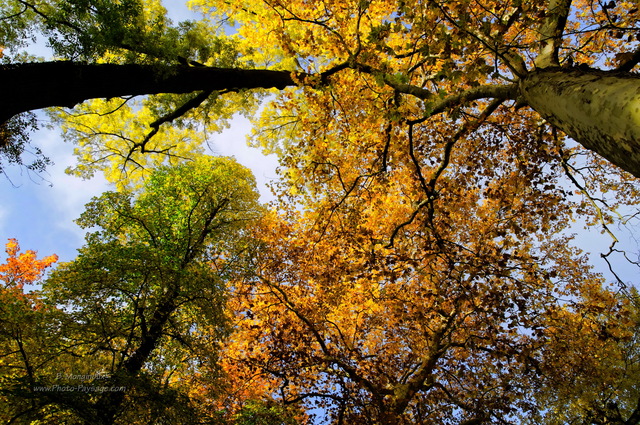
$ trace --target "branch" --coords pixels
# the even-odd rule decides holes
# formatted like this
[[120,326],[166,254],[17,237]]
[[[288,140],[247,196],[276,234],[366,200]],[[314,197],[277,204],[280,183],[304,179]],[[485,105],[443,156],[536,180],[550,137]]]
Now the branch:
[[352,65],[342,64],[337,66],[336,69],[341,70],[347,68],[351,68],[372,75],[381,75],[384,82],[398,93],[411,95],[426,101],[431,101],[427,106],[427,111],[424,117],[406,122],[410,125],[420,123],[434,115],[444,112],[453,107],[475,100],[487,98],[491,98],[502,101],[509,100],[515,100],[518,95],[518,87],[516,83],[505,85],[483,85],[476,87],[470,88],[461,92],[444,98],[438,101],[432,100],[437,96],[431,91],[415,85],[400,83],[396,82],[388,75],[368,65],[357,63],[350,64]]
[[0,122],[5,122],[13,116],[27,111],[50,107],[72,107],[88,99],[168,93],[187,93],[203,91],[217,91],[228,90],[284,88],[298,85],[297,80],[303,80],[306,75],[301,73],[296,79],[291,72],[260,69],[247,69],[183,66],[179,65],[160,67],[156,65],[126,64],[90,64],[68,61],[16,64],[0,66],[0,79],[6,83],[3,92],[3,99],[0,103]]
[[290,399],[283,399],[284,404],[288,405],[297,403],[311,397],[324,398],[328,398],[340,402],[344,402],[343,398],[332,394],[328,394],[315,392],[311,392],[309,393],[304,393],[294,398]]
[[628,419],[623,423],[626,425],[635,425],[639,423],[640,423],[640,398],[639,398],[635,408],[634,410]]
[[193,98],[189,100],[175,110],[161,117],[149,124],[152,129],[141,142],[135,142],[131,148],[124,162],[125,164],[130,160],[134,152],[139,148],[141,153],[159,153],[155,151],[146,150],[146,146],[150,139],[158,133],[159,128],[162,124],[174,121],[176,119],[181,117],[189,111],[200,106],[214,91],[208,90],[210,91],[203,91]]
[[537,68],[558,67],[559,63],[558,52],[562,42],[562,36],[570,11],[572,0],[549,0],[548,10],[540,30],[540,50],[538,55],[534,62]]
[[628,58],[620,63],[616,69],[616,71],[625,72],[630,72],[640,61],[640,45],[634,52],[630,54]]
[[[487,107],[475,120],[465,123],[446,143],[444,149],[443,157],[439,167],[427,183],[422,174],[420,165],[415,155],[413,147],[413,134],[412,129],[416,121],[411,121],[407,122],[409,126],[409,153],[424,192],[427,198],[420,202],[408,220],[397,226],[392,233],[389,242],[385,247],[389,248],[393,247],[395,239],[401,229],[413,223],[413,222],[423,207],[428,207],[428,219],[431,224],[433,222],[434,206],[434,202],[438,195],[436,188],[436,184],[438,179],[449,165],[450,161],[450,157],[453,147],[458,140],[465,135],[476,130],[504,101],[498,98],[491,102]],[[431,227],[435,232],[435,227]]]
[[408,125],[422,123],[434,115],[442,113],[455,106],[458,106],[468,102],[487,98],[491,98],[501,102],[508,100],[514,100],[517,98],[518,90],[516,83],[507,85],[494,85],[480,86],[468,89],[456,94],[447,97],[439,101],[426,106],[430,107],[422,118],[414,120],[407,121]]
[[356,367],[350,365],[334,355],[329,348],[320,332],[312,322],[296,308],[296,307],[289,299],[285,291],[277,285],[262,276],[257,277],[274,291],[274,295],[300,320],[301,320],[313,335],[320,348],[324,355],[321,359],[321,361],[328,364],[335,363],[339,367],[346,372],[350,379],[362,385],[368,390],[374,398],[379,399],[382,392],[375,384],[359,374]]
[[[566,156],[560,148],[561,163],[565,176],[569,178],[574,185],[589,201],[589,202],[595,211],[598,219],[602,227],[602,231],[607,233],[612,239],[612,245],[610,246],[610,250],[619,242],[618,238],[614,234],[607,225],[607,221],[601,208],[596,202],[596,199],[604,203],[605,201],[594,198],[584,186],[580,184],[572,172],[571,169],[575,170],[575,168],[569,164]],[[583,178],[582,174],[578,172]]]
[[[504,46],[503,42],[491,36],[485,35],[480,32],[470,30],[475,27],[465,24],[462,25],[453,18],[441,5],[436,3],[440,11],[447,21],[460,30],[466,33],[477,40],[492,52],[502,59],[505,65],[516,75],[521,77],[527,73],[527,69],[523,57],[510,48]],[[511,26],[517,19],[522,11],[519,5],[510,17],[506,25]],[[503,31],[498,33],[501,37],[508,28],[506,27]]]

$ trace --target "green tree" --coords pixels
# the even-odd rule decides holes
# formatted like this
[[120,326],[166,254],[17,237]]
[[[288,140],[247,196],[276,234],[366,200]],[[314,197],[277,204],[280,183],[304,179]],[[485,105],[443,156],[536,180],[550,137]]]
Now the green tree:
[[50,385],[110,389],[106,391],[78,389],[69,393],[53,389],[41,395],[42,415],[46,418],[46,411],[57,411],[85,423],[140,423],[163,419],[169,423],[193,423],[194,418],[201,418],[212,394],[202,390],[200,382],[207,377],[209,384],[216,379],[217,345],[228,329],[223,310],[227,279],[236,273],[244,255],[252,248],[243,228],[260,216],[261,211],[252,173],[229,158],[204,157],[174,168],[164,167],[155,171],[139,192],[108,192],[90,202],[78,222],[83,227],[100,229],[88,234],[86,243],[75,260],[61,265],[43,284],[43,293],[48,302],[59,307],[65,314],[60,317],[56,334],[58,342],[50,354],[61,360],[56,374],[47,376]]
[[33,388],[41,381],[43,373],[50,372],[55,365],[50,352],[56,340],[52,336],[56,323],[56,309],[46,304],[41,295],[33,286],[40,283],[45,270],[58,260],[55,254],[38,260],[35,252],[31,250],[21,253],[17,240],[11,238],[6,245],[7,261],[0,265],[0,419],[5,423],[26,423],[43,406],[39,399],[32,397]]

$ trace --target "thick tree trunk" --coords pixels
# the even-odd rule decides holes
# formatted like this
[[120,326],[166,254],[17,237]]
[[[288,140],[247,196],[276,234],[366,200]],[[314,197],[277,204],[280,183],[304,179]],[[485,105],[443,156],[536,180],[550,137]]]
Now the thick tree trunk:
[[23,112],[54,106],[72,107],[88,99],[164,93],[186,93],[207,90],[274,88],[280,89],[297,84],[289,71],[231,69],[184,66],[168,66],[164,67],[147,65],[88,64],[66,61],[54,62],[32,63],[0,66],[0,79],[3,83],[2,96],[0,103],[0,123],[5,122],[13,116]]
[[[208,67],[99,64],[85,64],[67,61],[0,66],[0,79],[5,83],[0,109],[0,124],[22,112],[55,106],[71,107],[88,99],[164,93],[185,93],[209,90],[272,88],[280,89],[297,85],[297,77],[286,71],[229,69]],[[594,151],[614,164],[640,178],[640,77],[633,74],[556,68],[545,68],[530,73],[520,80],[520,94],[526,103],[551,123],[584,146]]]
[[564,132],[583,146],[594,151],[614,164],[640,178],[640,76],[627,73],[618,73],[590,70],[551,68],[532,72],[520,81],[520,92],[526,103],[553,125]]

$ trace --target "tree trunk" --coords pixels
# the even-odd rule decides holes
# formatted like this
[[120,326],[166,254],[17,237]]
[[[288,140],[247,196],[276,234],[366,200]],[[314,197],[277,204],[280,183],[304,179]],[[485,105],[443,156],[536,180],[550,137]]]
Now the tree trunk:
[[176,308],[176,300],[178,296],[178,291],[176,287],[165,295],[155,310],[151,320],[148,332],[143,332],[141,339],[137,347],[130,357],[125,360],[110,383],[111,387],[124,387],[126,391],[105,392],[98,400],[96,404],[96,419],[102,425],[112,425],[121,409],[126,396],[127,387],[139,374],[145,363],[156,349],[164,333],[166,325]]
[[534,71],[520,81],[520,92],[527,104],[553,125],[584,146],[637,177],[640,177],[640,77],[634,74],[574,69],[551,68]]
[[0,81],[4,81],[0,106],[0,123],[7,121],[13,116],[23,112],[54,106],[72,107],[88,99],[164,93],[187,93],[206,90],[273,88],[281,89],[297,84],[289,71],[230,69],[207,67],[179,66],[169,66],[102,64],[86,64],[68,61],[31,63],[0,66]]
[[[72,107],[88,99],[164,93],[187,93],[208,90],[222,90],[268,88],[283,88],[297,85],[298,78],[288,71],[254,70],[189,66],[169,66],[102,64],[85,64],[69,61],[0,65],[0,79],[5,82],[0,110],[0,124],[22,112],[55,106]],[[640,77],[634,74],[575,69],[547,68],[531,72],[520,81],[520,94],[527,104],[548,121],[587,148],[594,151],[614,164],[640,178]]]

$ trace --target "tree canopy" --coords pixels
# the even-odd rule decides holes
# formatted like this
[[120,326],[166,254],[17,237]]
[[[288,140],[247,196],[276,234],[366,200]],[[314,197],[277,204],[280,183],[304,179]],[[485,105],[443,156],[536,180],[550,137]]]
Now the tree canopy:
[[[148,125],[152,132],[179,117],[208,121],[226,117],[220,110],[188,113],[198,106],[242,108],[232,94],[221,99],[219,94],[247,89],[299,87],[282,93],[293,98],[287,103],[309,105],[312,93],[333,91],[334,87],[350,87],[357,93],[369,93],[376,102],[377,115],[391,117],[406,133],[408,124],[433,127],[441,114],[479,114],[488,103],[496,107],[491,116],[518,115],[518,108],[527,106],[537,112],[527,124],[535,127],[541,118],[616,165],[637,176],[636,96],[638,81],[632,70],[640,58],[635,35],[638,12],[631,2],[565,1],[506,2],[413,2],[358,1],[336,4],[281,3],[194,1],[190,5],[205,12],[202,21],[172,25],[159,1],[92,2],[11,0],[2,8],[6,46],[15,50],[30,34],[41,33],[64,63],[26,64],[24,54],[5,54],[4,78],[11,82],[1,116],[3,121],[18,113],[48,106],[71,106],[85,99],[161,93],[200,93],[196,95],[161,97],[165,102],[152,102]],[[129,141],[129,149],[145,153],[145,137]]]
[[[76,148],[77,164],[69,171],[86,178],[100,171],[119,188],[90,203],[80,223],[104,229],[91,235],[76,261],[60,266],[45,283],[45,294],[71,312],[51,310],[73,343],[67,350],[92,354],[83,367],[112,363],[114,384],[132,389],[89,399],[94,409],[83,417],[103,421],[132,421],[142,410],[146,419],[176,393],[188,401],[168,405],[177,416],[232,423],[495,424],[640,424],[640,396],[638,392],[638,297],[631,282],[608,282],[573,242],[569,226],[580,220],[612,236],[612,246],[601,256],[615,273],[618,252],[614,225],[636,224],[640,162],[639,6],[633,1],[565,0],[504,1],[492,0],[190,1],[202,20],[173,24],[158,0],[106,2],[8,0],[0,11],[5,50],[0,73],[9,84],[0,111],[8,135],[18,134],[23,113],[51,106],[50,115]],[[250,227],[239,226],[259,210],[247,172],[228,160],[201,157],[207,136],[227,126],[237,112],[252,117],[251,143],[279,156],[279,180],[272,186],[276,199]],[[56,60],[38,61],[17,51],[29,34],[41,34],[54,50]],[[244,254],[239,272],[222,278],[218,267],[232,259],[239,248]],[[161,387],[171,368],[177,379]],[[218,376],[231,378],[222,387]]]
[[[156,170],[138,193],[108,192],[90,202],[78,222],[84,227],[100,229],[87,235],[87,241],[76,259],[57,268],[43,283],[41,298],[51,312],[51,318],[39,312],[40,323],[35,319],[26,324],[33,332],[49,333],[46,346],[22,348],[17,336],[7,343],[20,345],[4,367],[25,383],[15,388],[16,382],[1,389],[12,402],[2,418],[10,423],[21,417],[50,421],[72,418],[81,423],[132,423],[149,420],[155,415],[161,415],[173,423],[191,423],[190,416],[198,416],[198,400],[208,394],[190,390],[191,382],[197,382],[204,376],[216,382],[220,373],[217,369],[218,343],[229,330],[224,310],[226,281],[238,271],[243,258],[253,247],[243,228],[261,215],[254,181],[250,171],[228,158],[201,157],[192,163]],[[34,281],[39,270],[54,261],[48,258],[34,264],[20,279]],[[6,267],[12,267],[16,260],[10,257]],[[16,312],[5,312],[14,322]],[[18,285],[18,278],[11,277],[11,285]],[[12,350],[4,345],[3,354]]]

